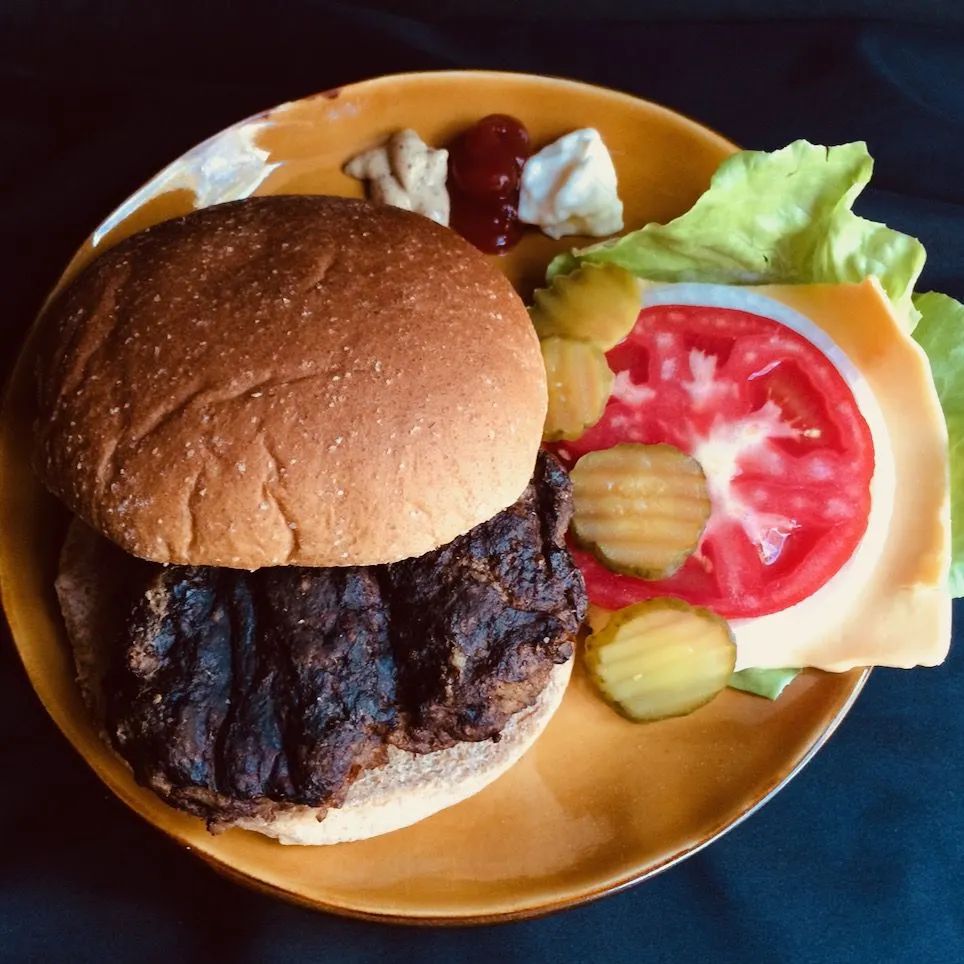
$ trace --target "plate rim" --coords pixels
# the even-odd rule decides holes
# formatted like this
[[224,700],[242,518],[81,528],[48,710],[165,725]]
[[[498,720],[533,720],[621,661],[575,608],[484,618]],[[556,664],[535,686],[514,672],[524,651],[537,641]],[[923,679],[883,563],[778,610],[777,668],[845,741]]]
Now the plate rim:
[[[572,908],[597,902],[603,898],[625,892],[667,871],[703,850],[726,835],[758,811],[799,774],[833,735],[853,707],[871,674],[873,667],[864,667],[847,698],[816,740],[793,766],[734,820],[716,828],[692,846],[679,851],[658,864],[580,894],[517,910],[501,911],[489,914],[447,915],[420,915],[371,912],[306,898],[295,892],[249,875],[207,853],[197,852],[197,856],[216,872],[238,884],[303,907],[347,918],[385,924],[419,927],[476,927],[544,917]],[[176,838],[159,828],[172,839]]]
[[[210,853],[193,848],[171,830],[144,815],[106,769],[93,764],[68,732],[68,720],[45,699],[25,658],[29,634],[16,613],[12,613],[7,604],[10,564],[7,554],[0,551],[0,610],[19,662],[40,705],[77,756],[116,797],[142,821],[226,879],[259,892],[307,908],[357,920],[416,927],[450,927],[486,925],[542,917],[624,891],[658,875],[706,848],[752,816],[799,774],[835,732],[854,705],[871,673],[871,667],[863,668],[847,696],[813,742],[794,764],[775,780],[734,819],[714,827],[703,838],[647,868],[572,895],[521,908],[484,913],[426,915],[372,911],[316,899],[259,878]],[[359,87],[368,88],[402,82],[450,78],[457,80],[494,78],[590,91],[636,106],[641,105],[735,152],[739,147],[716,129],[674,109],[620,89],[553,74],[536,74],[519,71],[445,68],[438,70],[405,71],[366,77],[272,105],[233,122],[193,144],[149,176],[99,220],[63,267],[17,345],[15,360],[4,380],[0,410],[0,428],[7,428],[15,388],[22,382],[31,344],[47,306],[60,289],[79,252],[98,229],[169,168],[236,127],[267,119],[286,106],[321,98],[334,99]],[[96,244],[87,263],[105,249]]]

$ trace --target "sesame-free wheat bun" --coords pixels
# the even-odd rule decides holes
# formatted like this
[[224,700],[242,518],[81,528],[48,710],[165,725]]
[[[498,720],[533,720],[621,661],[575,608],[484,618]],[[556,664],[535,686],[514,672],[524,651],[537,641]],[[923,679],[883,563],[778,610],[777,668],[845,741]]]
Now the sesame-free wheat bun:
[[538,451],[547,399],[542,357],[527,312],[501,273],[456,235],[420,216],[356,201],[319,197],[258,198],[216,207],[153,227],[110,250],[74,281],[45,314],[46,349],[40,360],[36,463],[46,484],[74,511],[56,585],[81,689],[103,738],[142,784],[171,806],[201,818],[212,832],[239,826],[291,843],[318,844],[360,839],[408,825],[475,793],[517,761],[538,736],[562,700],[586,603],[584,584],[564,542],[572,508],[571,483],[558,459]]
[[45,484],[91,526],[135,556],[160,562],[229,567],[372,565],[420,555],[447,543],[511,505],[530,481],[546,409],[545,377],[538,344],[525,308],[503,275],[459,236],[417,215],[360,201],[325,197],[262,197],[212,207],[153,227],[119,244],[89,266],[46,312],[47,349],[40,363],[37,463]]

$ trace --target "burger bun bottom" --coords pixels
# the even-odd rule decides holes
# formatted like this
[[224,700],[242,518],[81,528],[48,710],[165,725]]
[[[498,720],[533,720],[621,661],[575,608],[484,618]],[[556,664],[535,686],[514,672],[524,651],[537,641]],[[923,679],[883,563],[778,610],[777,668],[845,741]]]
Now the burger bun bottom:
[[[387,765],[365,772],[351,785],[343,806],[325,811],[297,804],[277,811],[269,818],[240,819],[232,825],[263,834],[287,844],[322,845],[365,839],[408,826],[477,793],[516,763],[537,739],[560,704],[570,677],[573,659],[554,668],[535,705],[514,715],[496,740],[459,743],[450,748],[426,754],[416,754],[390,747]],[[116,638],[122,613],[122,590],[111,574],[116,568],[117,549],[76,518],[70,528],[61,556],[56,588],[73,651],[81,692],[100,727],[104,722],[102,683],[107,665],[102,641]]]

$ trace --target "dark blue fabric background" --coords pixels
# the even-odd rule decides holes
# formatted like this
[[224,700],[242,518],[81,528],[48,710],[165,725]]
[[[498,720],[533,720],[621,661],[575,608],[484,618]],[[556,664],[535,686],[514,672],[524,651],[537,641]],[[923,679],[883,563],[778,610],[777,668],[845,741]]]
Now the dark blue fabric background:
[[[799,136],[826,143],[865,138],[878,162],[873,188],[860,204],[864,213],[921,237],[930,255],[923,285],[964,297],[964,34],[957,5],[915,5],[917,20],[948,16],[946,25],[899,22],[900,4],[889,4],[890,22],[818,21],[646,23],[637,3],[604,3],[607,18],[592,22],[571,3],[558,18],[455,15],[467,4],[441,3],[436,23],[419,3],[419,18],[341,4],[110,4],[102,2],[7,3],[0,10],[0,144],[0,229],[4,249],[0,356],[5,373],[26,322],[74,248],[103,215],[155,170],[203,137],[268,105],[366,76],[407,69],[476,66],[566,75],[631,91],[688,113],[749,147],[773,148]],[[4,634],[0,656],[0,959],[14,961],[467,961],[956,962],[964,959],[964,638],[943,668],[912,672],[878,670],[837,735],[798,778],[761,812],[697,857],[634,890],[545,919],[471,930],[417,930],[346,921],[282,904],[229,884],[171,845],[114,800],[55,731],[32,694]]]

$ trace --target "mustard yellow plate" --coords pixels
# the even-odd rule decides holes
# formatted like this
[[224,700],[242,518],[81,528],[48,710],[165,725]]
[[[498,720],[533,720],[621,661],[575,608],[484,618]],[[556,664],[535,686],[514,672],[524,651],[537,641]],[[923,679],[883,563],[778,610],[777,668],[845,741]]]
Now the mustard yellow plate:
[[[755,809],[797,772],[840,722],[867,675],[804,673],[776,703],[730,690],[689,717],[641,726],[624,721],[597,698],[579,666],[560,710],[535,748],[505,776],[474,798],[405,830],[367,841],[321,848],[287,847],[240,829],[212,837],[200,821],[173,810],[136,784],[125,767],[100,741],[80,699],[52,584],[67,515],[39,486],[29,468],[32,361],[38,337],[34,332],[24,349],[9,386],[0,429],[0,587],[10,628],[33,686],[57,725],[114,793],[150,822],[220,870],[243,882],[304,904],[349,915],[414,922],[455,923],[527,916],[582,902],[646,878],[706,845]],[[581,125],[599,128],[615,159],[628,229],[683,213],[706,187],[713,170],[735,147],[724,138],[668,110],[623,94],[556,79],[478,71],[388,76],[286,104],[225,130],[170,165],[102,223],[70,264],[65,278],[106,247],[139,228],[198,207],[255,193],[359,194],[359,185],[341,173],[344,160],[401,127],[414,127],[431,143],[441,144],[488,112],[510,113],[525,121],[537,146]],[[567,246],[531,232],[509,256],[498,261],[525,297],[541,277],[549,257]]]

